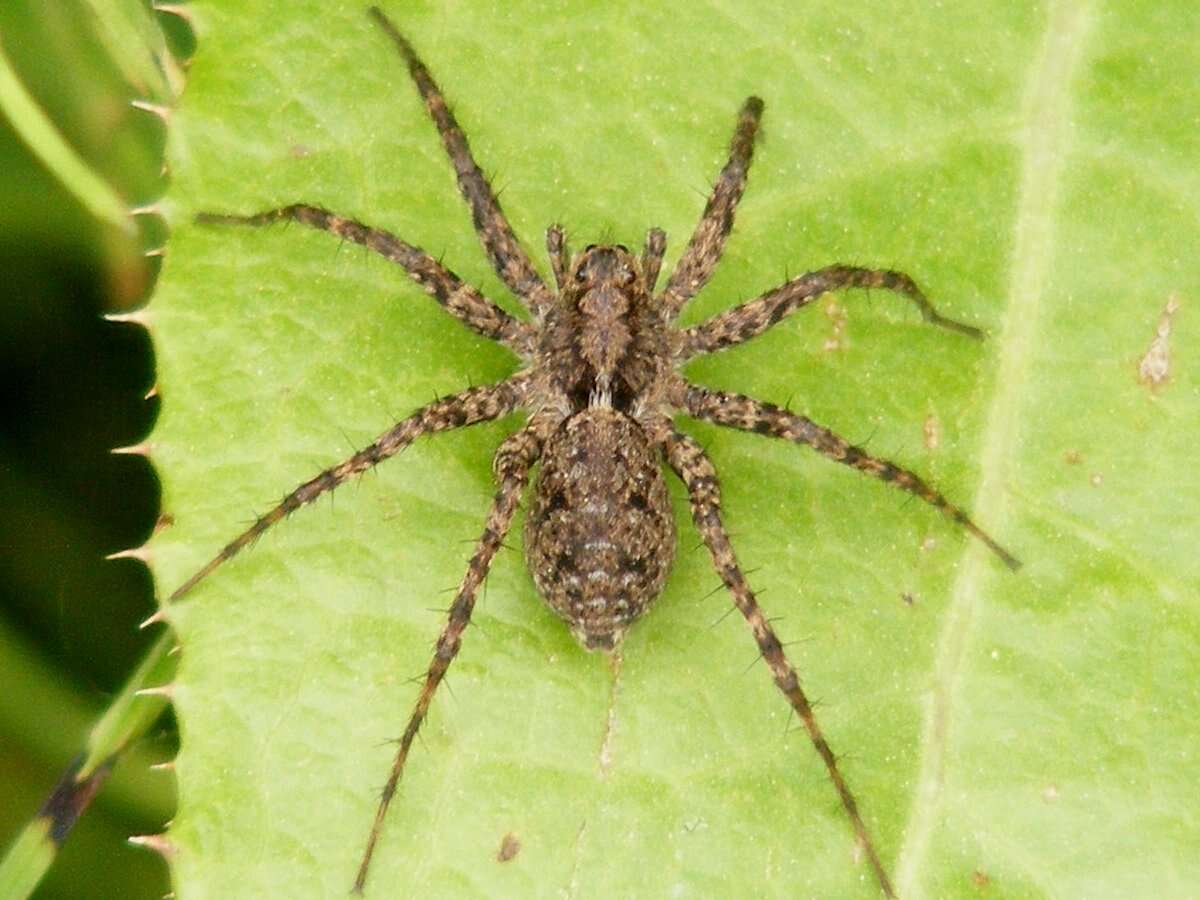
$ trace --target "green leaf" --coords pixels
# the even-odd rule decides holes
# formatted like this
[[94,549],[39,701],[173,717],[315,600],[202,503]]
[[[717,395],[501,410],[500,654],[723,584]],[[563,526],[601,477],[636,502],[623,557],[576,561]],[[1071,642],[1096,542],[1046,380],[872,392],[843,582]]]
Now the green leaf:
[[[162,686],[174,673],[175,661],[170,652],[174,643],[171,634],[163,634],[156,642],[88,734],[85,749],[72,762],[38,813],[22,830],[0,858],[0,898],[24,898],[30,896],[43,879],[80,815],[86,812],[96,794],[106,782],[113,767],[149,730],[161,716],[167,705]],[[35,672],[28,672],[18,682],[33,699],[46,702],[51,692]],[[67,706],[71,700],[59,691],[52,706]],[[143,771],[149,760],[137,759]],[[145,841],[139,835],[134,841]]]
[[[864,5],[854,11],[823,1],[786,14],[776,4],[690,5],[391,5],[390,11],[438,76],[528,248],[539,252],[544,227],[563,220],[577,244],[606,238],[635,245],[652,224],[670,233],[669,268],[699,214],[744,96],[767,100],[764,138],[723,264],[684,322],[722,310],[802,270],[838,261],[904,268],[946,313],[990,330],[982,345],[928,327],[897,297],[854,293],[800,314],[750,345],[690,365],[692,379],[792,406],[930,478],[1026,561],[1016,576],[925,505],[796,447],[685,422],[719,466],[734,545],[785,639],[902,896],[1108,896],[1181,895],[1200,880],[1200,838],[1189,798],[1198,772],[1192,722],[1200,679],[1194,527],[1200,485],[1190,465],[1200,408],[1192,287],[1197,283],[1197,63],[1184,4]],[[463,330],[386,261],[306,228],[222,229],[189,224],[197,210],[247,213],[303,200],[401,234],[515,311],[479,248],[434,131],[391,45],[356,6],[251,4],[194,4],[200,44],[173,137],[175,238],[154,308],[164,415],[154,440],[173,527],[155,543],[163,594],[179,584],[260,511],[430,398],[513,372],[508,352]],[[615,692],[605,658],[583,652],[537,597],[518,550],[501,556],[392,806],[367,889],[373,896],[877,896],[822,765],[760,664],[746,625],[729,610],[675,485],[681,553],[657,607],[630,632]],[[179,896],[336,896],[349,889],[388,767],[439,629],[491,497],[490,454],[518,418],[428,440],[279,526],[171,611],[184,649],[176,695],[182,737],[173,870]],[[1182,298],[1170,338],[1170,378],[1156,389],[1138,382],[1138,366],[1170,295]],[[521,850],[505,863],[496,854],[510,832]]]
[[133,231],[133,225],[124,204],[109,183],[91,169],[87,162],[77,154],[23,85],[0,45],[0,111],[38,159],[54,174],[68,191],[97,218],[129,233]]

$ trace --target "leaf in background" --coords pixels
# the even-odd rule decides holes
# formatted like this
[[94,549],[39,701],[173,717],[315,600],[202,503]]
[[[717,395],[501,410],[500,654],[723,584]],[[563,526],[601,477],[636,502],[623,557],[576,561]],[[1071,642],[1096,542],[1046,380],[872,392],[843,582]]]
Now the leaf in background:
[[[999,895],[1122,896],[1159,886],[1176,895],[1200,878],[1188,793],[1196,774],[1190,721],[1197,685],[1197,563],[1185,540],[1200,496],[1187,455],[1195,445],[1197,341],[1187,305],[1196,277],[1197,204],[1194,58],[1181,22],[1187,7],[896,5],[849,10],[822,2],[785,16],[774,7],[597,8],[579,2],[548,15],[531,4],[389,10],[439,77],[526,246],[538,251],[545,226],[562,219],[578,244],[605,238],[636,245],[650,225],[667,228],[676,258],[722,160],[738,103],[752,91],[767,99],[766,132],[723,266],[684,318],[693,322],[805,270],[835,261],[898,266],[913,274],[945,312],[991,330],[983,346],[927,327],[896,297],[848,293],[742,348],[691,365],[694,380],[784,402],[928,476],[1027,561],[1015,577],[924,505],[794,447],[690,424],[724,475],[726,514],[742,559],[780,627],[885,856],[906,896],[974,896],[985,882]],[[200,44],[174,137],[175,240],[155,305],[165,412],[154,439],[174,527],[155,544],[164,595],[264,508],[434,396],[513,371],[508,352],[464,331],[387,262],[303,228],[219,229],[188,224],[196,210],[252,212],[291,202],[317,203],[403,235],[514,310],[480,251],[433,129],[392,47],[359,8],[254,3],[230,11],[195,3]],[[755,657],[753,641],[720,592],[676,490],[681,554],[660,603],[629,635],[615,697],[603,657],[585,654],[537,598],[518,551],[502,555],[392,808],[367,889],[377,896],[874,896],[876,889],[819,761]],[[387,767],[433,645],[491,496],[490,455],[516,419],[428,440],[278,527],[172,611],[185,650],[176,695],[183,740],[173,868],[180,896],[332,896],[349,889]],[[1173,375],[1157,392],[1137,383],[1137,365],[1170,292],[1186,297],[1171,344]],[[503,864],[496,854],[510,832],[522,849]]]
[[[105,788],[61,849],[64,830],[125,741],[117,732],[88,732],[107,703],[123,724],[114,695],[156,637],[135,630],[153,605],[151,575],[135,553],[104,557],[142,544],[158,513],[158,483],[148,460],[136,453],[111,455],[112,447],[136,447],[152,428],[158,401],[144,396],[154,380],[149,335],[138,326],[99,318],[145,304],[159,266],[144,254],[162,245],[162,219],[139,213],[133,230],[128,207],[153,201],[165,187],[163,122],[130,101],[169,103],[148,42],[157,33],[156,14],[143,0],[106,0],[102,24],[84,1],[0,3],[0,37],[8,81],[0,115],[0,322],[0,555],[0,889],[0,896],[24,895],[52,858],[55,863],[36,891],[39,897],[160,897],[166,889],[166,865],[126,843],[129,836],[162,829],[174,806],[172,776],[146,771],[147,763],[175,755],[173,741],[161,728],[122,756]],[[99,758],[70,771],[74,785],[51,800],[49,792],[85,743]],[[52,842],[37,811],[48,802],[58,816]],[[133,731],[144,733],[152,723],[145,719]]]

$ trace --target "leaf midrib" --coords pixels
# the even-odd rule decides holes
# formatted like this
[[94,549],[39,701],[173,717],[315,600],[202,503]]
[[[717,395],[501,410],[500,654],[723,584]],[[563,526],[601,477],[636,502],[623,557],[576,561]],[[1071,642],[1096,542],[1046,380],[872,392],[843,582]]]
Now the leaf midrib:
[[[1070,107],[1072,80],[1093,18],[1090,5],[1062,0],[1049,9],[1041,52],[1031,68],[1017,142],[1023,158],[1014,224],[1012,261],[1006,310],[999,333],[995,389],[985,419],[980,457],[981,479],[972,506],[978,521],[1006,538],[1009,530],[1010,461],[1016,457],[1020,417],[1033,356],[1052,252],[1061,172],[1070,147]],[[941,817],[946,761],[959,685],[967,674],[968,654],[985,578],[1013,577],[1002,571],[984,548],[973,542],[963,545],[965,555],[952,588],[951,599],[938,640],[931,693],[926,711],[919,773],[895,875],[900,896],[914,896],[932,834]]]

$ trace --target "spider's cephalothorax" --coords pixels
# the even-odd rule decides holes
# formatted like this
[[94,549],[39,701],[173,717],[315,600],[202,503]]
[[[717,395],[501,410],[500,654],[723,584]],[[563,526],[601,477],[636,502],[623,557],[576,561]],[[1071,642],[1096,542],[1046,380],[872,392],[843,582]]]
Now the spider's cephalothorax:
[[709,389],[684,379],[679,369],[688,359],[749,341],[829,290],[880,287],[905,296],[934,324],[977,338],[980,331],[937,314],[910,277],[898,272],[834,265],[794,278],[758,297],[684,330],[672,324],[687,302],[706,285],[721,255],[744,185],[764,104],[753,96],[741,108],[726,164],[686,247],[662,291],[655,289],[665,250],[665,233],[652,228],[639,259],[622,246],[590,246],[571,259],[560,227],[549,228],[547,242],[556,290],[549,288],[517,240],[438,87],[408,41],[378,9],[370,12],[397,46],[442,138],[485,251],[504,284],[522,301],[532,321],[511,316],[422,250],[386,232],[308,204],[295,204],[248,216],[201,213],[203,222],[252,225],[292,219],[363,245],[395,262],[465,326],[511,349],[524,365],[508,379],[438,399],[391,427],[368,446],[294,489],[171,594],[163,610],[293,511],[399,452],[418,437],[499,418],[520,408],[530,414],[526,424],[501,444],[492,463],[498,486],[487,521],[455,597],[393,763],[354,884],[361,891],[383,821],[432,698],[461,645],[477,592],[509,528],[536,462],[541,466],[526,524],[526,559],[539,591],[588,649],[613,650],[630,624],[647,610],[663,588],[675,551],[674,528],[662,465],[681,478],[690,499],[693,522],[775,682],[810,735],[884,894],[895,895],[885,867],[785,650],[745,578],[723,525],[716,470],[699,444],[675,427],[674,416],[682,415],[807,446],[826,457],[875,477],[930,503],[982,541],[1013,569],[1019,563],[940,493],[911,472],[865,451],[803,415],[742,395]]
[[592,408],[609,407],[636,419],[661,410],[673,365],[672,331],[653,295],[642,265],[624,246],[590,246],[574,257],[557,296],[545,313],[535,356],[535,367],[546,374],[545,393],[562,395],[556,398],[564,414]]

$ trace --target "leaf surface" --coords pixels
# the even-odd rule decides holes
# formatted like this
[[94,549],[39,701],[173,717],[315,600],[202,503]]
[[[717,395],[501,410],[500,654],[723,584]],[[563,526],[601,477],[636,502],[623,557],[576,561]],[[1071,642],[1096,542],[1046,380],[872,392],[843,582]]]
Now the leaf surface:
[[[682,321],[693,322],[831,261],[903,268],[945,312],[991,332],[982,345],[928,327],[899,298],[851,293],[809,309],[753,343],[690,365],[693,380],[784,403],[928,477],[1026,561],[1015,576],[925,505],[795,447],[684,421],[718,464],[734,546],[786,641],[902,896],[1077,896],[1180,895],[1200,880],[1199,832],[1186,796],[1197,775],[1190,717],[1200,679],[1194,522],[1198,339],[1189,294],[1198,280],[1197,62],[1182,28],[1186,5],[875,4],[855,12],[822,2],[786,15],[769,3],[666,8],[508,3],[388,8],[437,76],[538,266],[543,228],[561,220],[577,244],[609,239],[635,246],[653,224],[669,232],[668,272],[701,210],[744,96],[766,99],[765,133],[724,262]],[[356,6],[194,3],[199,46],[174,134],[174,242],[154,306],[165,414],[153,440],[174,525],[156,544],[165,595],[262,510],[429,399],[514,371],[508,351],[464,331],[388,262],[299,226],[252,230],[192,226],[197,210],[250,213],[296,201],[320,204],[420,244],[510,310],[518,310],[487,266],[434,131],[392,47]],[[367,885],[373,896],[876,896],[876,888],[818,758],[777,692],[698,544],[677,484],[680,554],[660,603],[628,636],[616,689],[604,657],[584,653],[536,596],[513,531],[406,772]],[[433,645],[491,497],[490,455],[519,417],[418,443],[365,479],[298,513],[200,586],[171,612],[184,648],[176,696],[183,742],[173,868],[178,896],[339,896],[350,887],[383,781]],[[1183,298],[1172,325],[1169,380],[1155,390],[1138,382],[1138,367],[1172,293]],[[521,843],[511,861],[496,859],[507,834]]]

